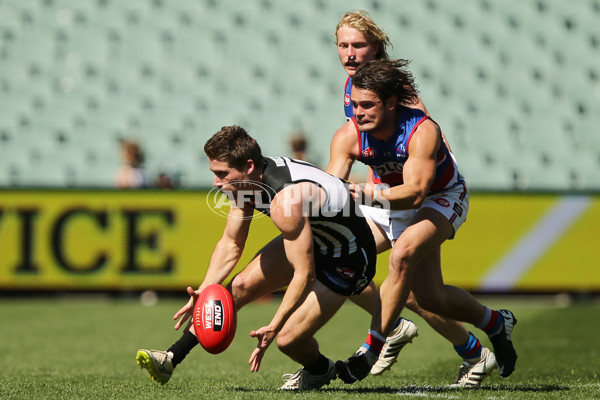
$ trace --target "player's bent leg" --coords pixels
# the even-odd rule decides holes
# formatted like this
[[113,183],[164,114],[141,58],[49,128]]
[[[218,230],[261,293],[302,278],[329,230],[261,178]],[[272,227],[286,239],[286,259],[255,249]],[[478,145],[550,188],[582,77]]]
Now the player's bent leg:
[[415,216],[412,224],[401,236],[394,246],[395,248],[400,240],[409,242],[409,246],[416,246],[414,258],[419,266],[413,269],[412,290],[420,307],[428,311],[443,317],[476,325],[485,317],[485,307],[478,302],[470,293],[460,288],[444,284],[441,261],[441,245],[453,232],[452,224],[439,212],[430,208],[422,208]]
[[245,305],[263,296],[270,294],[279,289],[287,285],[291,281],[293,274],[293,268],[287,261],[283,245],[283,240],[282,236],[278,236],[265,246],[250,262],[243,270],[232,279],[228,286],[228,289],[232,295],[237,312]]
[[419,306],[429,312],[448,319],[465,322],[476,325],[482,320],[485,315],[485,307],[481,304],[468,292],[460,288],[453,286],[444,284],[441,269],[441,262],[440,257],[441,249],[438,247],[423,257],[419,263],[418,267],[414,269],[414,273],[412,289]]
[[301,306],[293,313],[277,336],[277,344],[280,350],[295,361],[304,366],[293,374],[284,374],[283,378],[287,382],[279,389],[297,391],[318,389],[336,378],[336,369],[333,361],[323,356],[319,351],[319,346],[313,335],[340,309],[346,297],[333,292],[317,281]]
[[359,295],[355,295],[348,298],[352,302],[357,305],[370,314],[372,314],[375,305],[379,295],[378,290],[374,282],[372,280],[367,287]]
[[[373,366],[378,361],[384,342],[379,348],[379,343],[393,331],[395,323],[399,317],[410,292],[410,266],[408,261],[409,255],[408,248],[402,245],[398,247],[396,242],[390,254],[389,270],[388,275],[379,289],[380,307],[376,307],[372,315],[371,327],[367,340],[363,346],[345,361],[337,360],[336,365],[338,375],[345,383],[350,384],[363,379],[368,376]],[[366,343],[374,337],[376,342],[376,347]]]
[[[227,288],[232,294],[237,311],[246,304],[272,292],[288,284],[292,276],[292,267],[285,261],[282,236],[274,239],[261,250],[256,256],[229,284]],[[136,355],[136,361],[140,367],[146,369],[152,379],[163,384],[169,381],[175,368],[198,343],[190,320],[181,338],[168,349],[172,351],[164,351],[140,349]]]
[[[419,267],[415,269],[413,280],[413,290],[420,306],[429,311],[447,318],[470,323],[479,328],[486,315],[486,307],[477,301],[469,292],[456,287],[444,284],[441,271],[440,254],[439,249],[432,252],[421,260]],[[501,376],[506,377],[512,373],[517,359],[517,355],[512,342],[512,331],[517,320],[510,311],[504,310],[499,314],[503,317],[501,331],[497,334],[489,335],[493,345],[496,359]]]
[[[452,343],[455,349],[468,341],[470,334],[463,324],[457,321],[444,318],[425,310],[418,305],[412,295],[407,302],[407,308],[418,314],[438,333]],[[497,366],[495,355],[489,349],[482,347],[480,357],[464,359],[460,367],[457,379],[453,386],[462,387],[476,387],[480,386],[482,382]]]
[[[406,344],[411,343],[413,338],[418,336],[418,328],[409,320],[400,318],[399,323],[388,337],[378,360],[371,370],[371,375],[379,375],[390,369],[392,365],[396,362],[399,352]],[[412,291],[406,303],[406,307],[420,316],[437,332],[453,344],[453,346],[458,346],[466,342],[469,337],[469,333],[462,323],[453,320],[447,319],[427,311],[419,306]]]
[[277,344],[280,350],[295,361],[303,365],[307,365],[315,360],[319,350],[314,335],[325,323],[331,319],[345,301],[346,297],[335,293],[318,281],[315,281],[313,288],[299,308],[291,315],[277,336]]
[[389,270],[388,275],[384,280],[379,290],[380,308],[380,314],[374,313],[371,326],[371,329],[376,331],[386,336],[393,330],[396,321],[400,315],[403,308],[410,293],[410,284],[412,273],[407,258],[402,254],[405,254],[405,248],[398,249],[396,244],[390,253],[389,262]]
[[445,318],[424,309],[417,303],[412,292],[406,304],[406,308],[416,313],[422,318],[439,334],[455,346],[458,346],[466,342],[469,337],[469,332],[462,323],[454,320]]
[[[422,271],[421,264],[433,253],[437,253],[437,268],[434,273],[439,281],[433,284],[442,283],[439,256],[440,246],[446,239],[452,235],[454,229],[448,220],[436,210],[425,208],[419,210],[411,220],[409,225],[395,241],[390,253],[388,275],[381,286],[380,293],[382,311],[381,316],[381,333],[389,333],[393,324],[408,300],[410,291],[417,285],[428,286],[430,278]],[[423,308],[428,309],[421,303],[421,299],[417,297],[418,302]],[[371,328],[376,329],[376,325]]]

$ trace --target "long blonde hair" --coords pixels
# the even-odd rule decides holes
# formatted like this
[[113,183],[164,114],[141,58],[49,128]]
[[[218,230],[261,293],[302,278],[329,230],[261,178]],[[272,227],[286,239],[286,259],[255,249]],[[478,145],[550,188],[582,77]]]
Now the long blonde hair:
[[355,11],[349,11],[344,14],[338,24],[334,35],[337,43],[337,34],[339,29],[345,26],[356,29],[362,33],[370,44],[378,45],[378,51],[374,59],[390,59],[386,49],[387,45],[392,46],[392,45],[388,36],[383,30],[376,25],[367,11],[363,10],[357,10]]

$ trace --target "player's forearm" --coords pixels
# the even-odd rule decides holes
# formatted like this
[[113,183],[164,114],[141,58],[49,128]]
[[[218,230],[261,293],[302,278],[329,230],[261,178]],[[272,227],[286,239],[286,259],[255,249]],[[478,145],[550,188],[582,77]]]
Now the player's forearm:
[[332,175],[344,179],[348,179],[352,167],[353,161],[349,158],[337,158],[331,157],[328,165],[326,171],[327,172]]
[[428,194],[435,177],[435,160],[431,158],[418,157],[408,160],[404,165],[404,183],[396,186],[385,188],[377,187],[377,190],[374,188],[373,198],[383,203],[393,210],[417,209],[422,206]]
[[200,289],[215,283],[221,284],[231,273],[237,264],[243,252],[243,245],[223,237],[217,244],[211,256],[210,263]]
[[315,277],[315,272],[313,248],[313,239],[310,224],[305,216],[297,220],[299,223],[296,230],[284,233],[284,245],[286,256],[293,268],[294,273],[282,300],[279,308],[271,322],[270,326],[278,333],[292,313],[302,304],[312,287]]
[[367,186],[365,189],[365,195],[371,198],[374,203],[379,203],[392,210],[403,210],[419,208],[423,203],[427,194],[426,190],[418,186],[404,184],[393,187],[382,189],[377,189],[372,186]]

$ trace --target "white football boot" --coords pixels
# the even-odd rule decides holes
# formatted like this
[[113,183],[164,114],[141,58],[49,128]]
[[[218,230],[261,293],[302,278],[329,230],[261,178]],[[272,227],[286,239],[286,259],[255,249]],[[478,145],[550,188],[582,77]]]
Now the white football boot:
[[282,378],[287,381],[278,390],[297,391],[314,390],[320,388],[325,385],[330,383],[330,381],[336,379],[336,369],[333,361],[329,359],[329,367],[326,373],[322,375],[314,375],[302,368],[293,374],[285,374]]
[[487,347],[482,347],[481,358],[475,362],[470,362],[465,359],[460,367],[456,383],[451,386],[457,387],[479,387],[483,381],[497,366],[495,355]]
[[399,353],[406,344],[411,343],[414,338],[418,336],[418,328],[413,322],[407,319],[403,318],[401,322],[390,334],[387,338],[378,359],[371,369],[370,373],[373,375],[380,375],[391,368],[394,363],[396,363]]

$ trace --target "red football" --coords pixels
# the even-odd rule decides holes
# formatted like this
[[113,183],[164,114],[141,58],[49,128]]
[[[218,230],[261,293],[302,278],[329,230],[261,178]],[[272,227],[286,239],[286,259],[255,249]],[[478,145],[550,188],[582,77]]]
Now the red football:
[[206,287],[200,294],[194,308],[193,321],[195,333],[202,347],[210,353],[215,354],[223,352],[231,343],[235,335],[237,324],[237,316],[234,308],[232,296],[226,288],[219,284],[213,284]]

